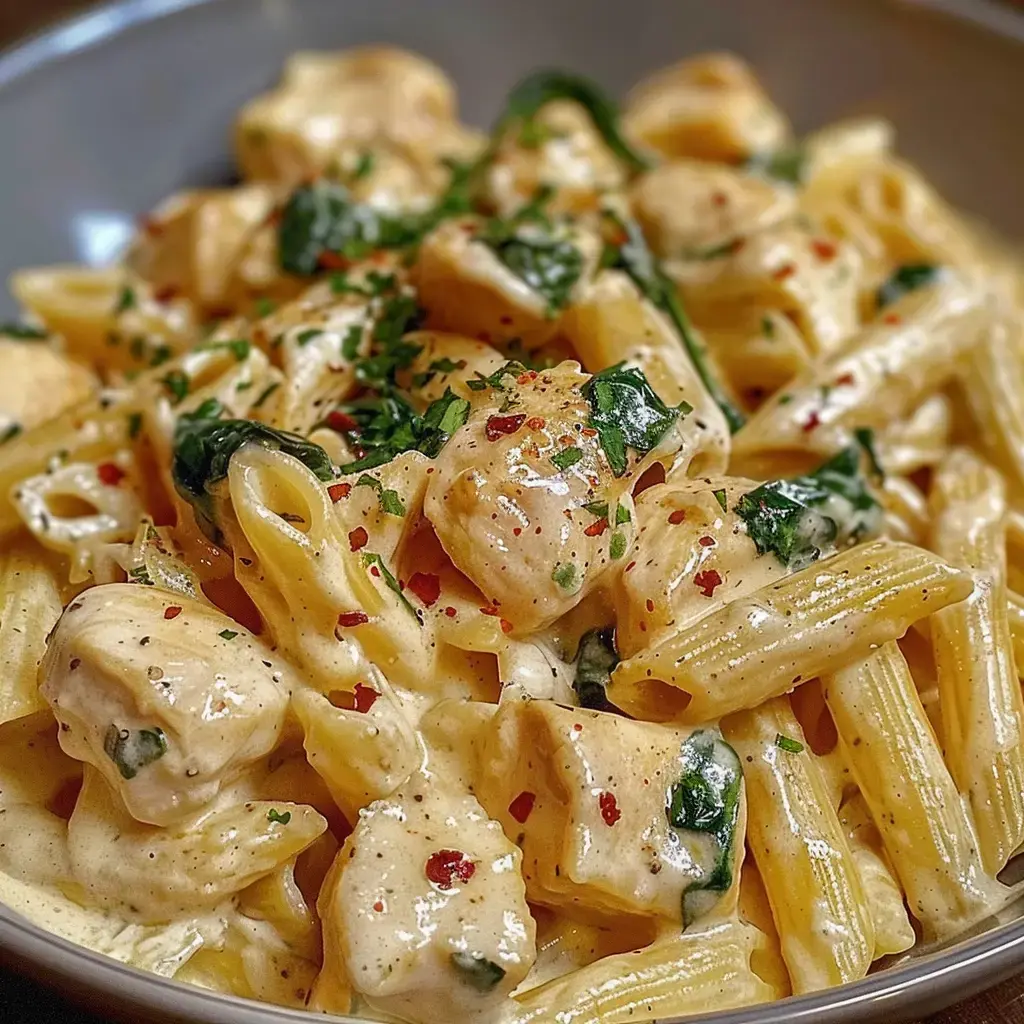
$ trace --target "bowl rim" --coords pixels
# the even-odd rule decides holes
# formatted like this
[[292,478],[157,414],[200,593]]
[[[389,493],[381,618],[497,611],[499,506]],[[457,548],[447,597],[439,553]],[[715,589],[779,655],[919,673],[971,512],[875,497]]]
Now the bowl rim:
[[[846,1024],[887,1014],[914,1014],[913,997],[925,993],[931,1006],[968,997],[999,982],[1024,964],[1024,916],[934,952],[928,953],[842,986],[754,1006],[681,1019],[682,1024],[818,1024],[826,1011],[834,1024]],[[169,1019],[221,1024],[310,1024],[310,1012],[219,993],[134,967],[51,933],[0,901],[0,948],[14,959],[5,964],[80,1001],[103,996],[126,1008],[139,1009]],[[77,15],[60,19],[0,51],[0,91],[11,87],[62,58],[107,43],[131,28],[212,4],[219,0],[113,0]],[[1024,16],[987,0],[909,0],[920,12],[951,16],[988,35],[1024,43]],[[317,1014],[318,1020],[368,1024],[365,1018]]]

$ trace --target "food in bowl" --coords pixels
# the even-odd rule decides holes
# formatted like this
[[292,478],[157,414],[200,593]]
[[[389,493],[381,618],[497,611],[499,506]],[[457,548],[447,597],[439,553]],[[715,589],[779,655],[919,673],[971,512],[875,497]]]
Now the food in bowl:
[[995,913],[1015,894],[997,877],[1024,840],[1023,702],[1016,664],[1024,655],[1024,268],[1010,250],[960,217],[897,155],[884,121],[846,121],[799,140],[740,59],[720,54],[689,59],[642,82],[619,111],[594,83],[562,71],[538,71],[515,87],[489,136],[458,123],[453,87],[433,63],[394,49],[296,55],[278,88],[243,109],[235,129],[242,185],[180,193],[145,217],[121,266],[23,270],[11,284],[27,315],[0,330],[0,535],[0,897],[53,932],[156,973],[276,1004],[414,1022],[640,1021],[745,1006],[854,981],[887,957],[953,938]]

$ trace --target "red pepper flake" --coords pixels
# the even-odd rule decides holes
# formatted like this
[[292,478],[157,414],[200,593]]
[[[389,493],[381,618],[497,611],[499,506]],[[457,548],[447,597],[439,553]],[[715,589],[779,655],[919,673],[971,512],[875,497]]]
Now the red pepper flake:
[[607,518],[601,518],[587,527],[584,531],[585,536],[590,537],[595,537],[599,536],[607,529],[609,524]]
[[384,908],[383,901],[377,900],[373,905],[373,910],[378,913],[383,912]]
[[822,239],[814,239],[811,243],[812,250],[822,261],[829,262],[835,258],[837,254],[837,249],[834,243],[830,241]]
[[510,326],[514,323],[514,319],[510,315],[504,314],[499,317],[499,321],[502,325],[506,326]]
[[349,533],[348,537],[350,545],[350,550],[354,552],[359,550],[368,543],[368,533],[364,527],[360,526]]
[[501,629],[504,634],[510,634],[513,629],[513,625],[507,620],[501,617],[499,625]]
[[164,618],[167,620],[172,620],[182,613],[182,607],[178,606],[170,606],[164,609]]
[[522,532],[522,527],[514,527],[512,532],[515,537],[519,537]]
[[712,598],[715,588],[722,584],[723,580],[718,571],[714,569],[709,569],[701,572],[695,575],[694,580],[695,585],[701,589],[703,596]]
[[855,382],[855,378],[853,373],[847,372],[838,377],[835,382],[835,386],[844,386],[853,385]]
[[471,861],[466,859],[465,854],[460,851],[443,849],[432,854],[426,861],[425,872],[427,879],[443,890],[451,889],[458,882],[466,883],[475,875],[476,865]]
[[445,615],[450,618],[454,618],[457,614],[457,609],[452,606],[447,606],[444,611]]
[[706,535],[699,538],[698,542],[700,546],[707,547],[714,546],[716,543],[715,539],[710,536]]
[[349,432],[358,432],[359,428],[358,423],[350,416],[338,410],[334,410],[328,414],[325,421],[328,428],[336,432],[342,433]]
[[772,275],[773,279],[780,282],[785,280],[792,276],[796,273],[796,268],[794,264],[790,263],[786,263],[774,271]]
[[368,712],[379,697],[380,693],[372,688],[364,685],[361,683],[357,683],[354,692],[354,708],[357,712],[364,713]]
[[883,318],[883,322],[892,325],[900,324],[902,321],[901,315],[894,313],[888,313]]
[[645,603],[645,607],[649,613],[653,612],[655,609],[655,604],[652,599],[648,598]]
[[479,608],[479,611],[483,614],[489,616],[498,616],[499,612],[498,607],[495,605],[488,606]]
[[338,483],[328,486],[328,495],[333,503],[337,503],[341,499],[348,497],[351,491],[351,484],[347,483]]
[[637,561],[633,560],[626,567],[624,571],[629,573],[635,566]]
[[408,587],[425,606],[430,607],[438,600],[440,593],[440,580],[437,575],[428,573],[415,572],[409,580]]
[[370,570],[371,575],[376,576],[374,577],[381,578],[380,568],[376,565],[371,565]]
[[102,463],[97,468],[97,474],[99,479],[104,485],[111,486],[115,486],[124,478],[125,474],[115,463]]
[[583,725],[580,723],[574,723],[573,728],[574,732],[583,732]]
[[523,791],[511,803],[508,808],[508,812],[513,819],[520,824],[524,824],[532,812],[535,802],[536,796],[533,792]]
[[529,383],[537,378],[538,374],[536,370],[531,370],[519,375],[516,379],[516,384],[523,385]]
[[597,430],[593,428],[589,427],[584,427],[581,431],[582,436],[591,437],[597,436]]
[[801,426],[801,430],[805,433],[809,433],[818,427],[821,422],[818,411],[812,410],[808,417]]
[[527,418],[524,413],[504,416],[493,415],[488,418],[485,429],[487,439],[492,442],[503,436],[513,434],[518,431]]
[[546,424],[545,417],[535,416],[529,418],[527,421],[527,426],[532,430],[539,430],[544,428]]
[[330,251],[323,251],[318,258],[318,264],[322,269],[329,270],[343,270],[348,269],[351,265],[351,261],[346,257],[339,253]]
[[337,626],[346,628],[355,627],[369,622],[369,618],[366,613],[359,611],[352,611],[339,614],[337,621]]
[[154,292],[154,299],[161,304],[170,302],[180,294],[180,288],[172,284],[170,284],[160,288]]
[[143,215],[139,220],[139,228],[146,234],[156,237],[163,233],[165,226],[163,222],[151,216]]
[[715,191],[711,196],[712,205],[716,207],[724,207],[728,202],[728,196],[723,191]]
[[602,818],[607,826],[611,827],[615,825],[621,816],[621,812],[618,807],[615,795],[611,792],[607,791],[602,791],[599,796],[599,804]]
[[676,509],[669,514],[668,518],[668,522],[673,525],[678,525],[685,521],[686,517],[686,511],[683,509]]

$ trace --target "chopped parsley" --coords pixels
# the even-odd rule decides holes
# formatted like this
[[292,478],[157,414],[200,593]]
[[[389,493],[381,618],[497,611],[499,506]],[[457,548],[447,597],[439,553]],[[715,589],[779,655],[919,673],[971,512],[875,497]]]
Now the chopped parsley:
[[712,491],[713,495],[723,512],[727,512],[727,497],[725,488],[720,488]]
[[23,431],[23,427],[18,422],[12,422],[2,429],[0,429],[0,445],[5,444],[20,435]]
[[874,441],[874,431],[870,428],[856,428],[853,433],[855,439],[867,456],[872,473],[880,481],[884,481],[886,474],[878,456]]
[[642,370],[620,363],[593,376],[583,387],[582,391],[591,408],[590,425],[597,430],[600,443],[615,476],[622,476],[627,467],[627,448],[632,448],[642,457],[657,447],[681,414],[685,415],[691,408],[685,403],[675,408],[668,407],[652,388]]
[[609,557],[614,560],[620,559],[625,552],[627,544],[626,535],[620,531],[616,531],[612,535],[609,547]]
[[292,816],[290,811],[280,813],[275,808],[271,808],[266,815],[269,822],[284,825],[289,824]]
[[[606,501],[602,502],[597,501],[586,503],[583,507],[590,513],[600,519],[605,519],[612,523],[609,514],[609,503]],[[614,525],[622,525],[631,521],[631,514],[628,508],[620,504],[616,506],[614,520]]]
[[134,731],[120,728],[114,724],[110,724],[104,738],[104,751],[117,768],[122,777],[127,780],[133,779],[141,769],[158,760],[166,754],[168,749],[166,737],[162,729],[157,727]]
[[148,568],[145,564],[128,570],[129,583],[130,582],[146,586],[155,586],[155,583],[151,576]]
[[799,186],[804,180],[808,164],[806,151],[801,146],[792,146],[773,151],[754,154],[744,163],[744,169],[762,176]]
[[41,341],[49,338],[49,333],[44,329],[27,324],[15,322],[0,323],[0,335],[12,339],[26,341]]
[[316,328],[311,328],[301,331],[296,337],[296,344],[300,347],[304,347],[312,341],[323,335],[323,331]]
[[748,532],[760,555],[771,551],[781,563],[794,570],[804,568],[816,560],[828,549],[855,542],[878,529],[882,510],[869,490],[860,470],[860,447],[850,446],[807,476],[768,482],[741,496],[734,510],[746,523]]
[[582,450],[574,446],[570,446],[563,449],[551,456],[551,460],[559,470],[564,471],[577,464],[583,458],[583,454]]
[[137,299],[135,291],[132,287],[125,285],[120,291],[114,309],[114,315],[118,316],[129,310],[134,309],[137,305]]
[[691,734],[681,745],[679,758],[682,769],[681,778],[671,787],[666,813],[670,825],[675,829],[707,834],[716,842],[717,854],[714,864],[704,877],[689,887],[683,897],[683,918],[687,925],[717,899],[716,895],[728,889],[732,882],[735,832],[739,809],[742,775],[740,760],[734,751],[714,730],[700,729]]
[[942,267],[932,264],[906,264],[897,268],[892,274],[876,291],[876,305],[879,310],[896,301],[913,291],[933,284],[941,278],[943,271]]
[[782,734],[777,734],[775,738],[775,746],[789,753],[797,754],[803,752],[805,746],[798,741]]
[[238,636],[238,632],[228,629],[224,629],[218,633],[218,636],[226,641],[232,640]]
[[623,219],[610,211],[605,211],[606,218],[613,230],[613,238],[607,242],[602,257],[602,266],[623,270],[648,300],[669,317],[696,371],[708,393],[723,412],[731,432],[735,433],[745,422],[744,416],[728,397],[714,376],[703,345],[693,327],[671,280],[666,276],[649,248],[638,224],[632,219]]
[[128,426],[128,434],[130,439],[134,441],[138,437],[142,427],[143,419],[142,414],[138,412],[129,413],[127,420]]
[[236,338],[206,342],[198,347],[198,351],[214,351],[221,350],[230,351],[238,362],[242,362],[249,356],[251,349],[251,343],[245,339]]
[[615,642],[614,626],[586,631],[580,640],[575,659],[575,673],[573,685],[581,707],[601,711],[613,711],[618,710],[607,700],[606,690],[612,672],[619,663],[619,657]]
[[650,167],[650,161],[627,141],[619,128],[619,114],[615,103],[593,82],[581,76],[556,69],[537,70],[521,80],[507,96],[504,110],[495,127],[490,148],[484,157],[489,161],[506,131],[515,125],[521,137],[524,130],[531,132],[535,138],[539,133],[534,125],[537,114],[549,103],[560,100],[572,101],[583,107],[608,149],[633,171],[641,171]]
[[419,622],[419,618],[414,607],[404,594],[402,586],[390,571],[379,554],[367,551],[363,556],[363,564],[372,570],[375,568],[388,587],[398,596],[401,603],[413,616]]
[[386,514],[402,517],[406,515],[406,509],[397,491],[392,489],[385,489],[380,480],[368,474],[363,474],[356,483],[356,487],[366,486],[376,491],[380,508]]
[[255,302],[254,307],[255,313],[258,318],[264,318],[269,316],[278,309],[278,303],[274,300],[267,297],[260,297]]
[[372,151],[366,150],[361,153],[353,170],[351,176],[353,181],[359,181],[365,179],[373,172],[376,161],[375,155]]
[[343,358],[350,362],[354,361],[358,356],[364,333],[363,327],[359,325],[352,325],[346,332],[342,340],[341,347],[341,351]]
[[577,592],[582,584],[578,567],[573,562],[558,562],[551,573],[552,580],[563,590],[571,592]]
[[450,954],[450,961],[462,980],[472,988],[481,993],[488,993],[494,990],[506,976],[506,971],[497,964],[479,954],[458,951]]
[[528,369],[520,361],[509,361],[489,376],[485,376],[478,371],[476,377],[466,381],[467,387],[474,391],[483,391],[489,388],[501,391],[506,391],[505,377],[512,376],[513,382]]
[[257,398],[253,405],[253,408],[260,408],[271,395],[281,386],[279,382],[271,382],[261,393]]
[[182,370],[172,370],[159,380],[164,386],[170,395],[173,404],[178,404],[188,395],[190,388],[190,379]]

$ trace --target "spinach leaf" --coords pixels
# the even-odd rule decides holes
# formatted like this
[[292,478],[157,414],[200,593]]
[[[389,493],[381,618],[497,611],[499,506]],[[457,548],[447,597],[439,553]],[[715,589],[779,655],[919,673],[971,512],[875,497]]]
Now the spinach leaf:
[[854,543],[878,528],[882,510],[871,493],[860,470],[860,447],[850,446],[807,476],[768,482],[741,496],[734,510],[743,520],[759,554],[771,551],[785,565],[794,570],[803,568],[817,560],[825,548]]
[[469,401],[459,397],[448,387],[442,397],[432,402],[421,417],[397,390],[389,389],[379,395],[362,398],[342,406],[340,410],[354,422],[354,428],[345,432],[351,442],[362,450],[363,454],[358,460],[340,467],[341,473],[346,474],[365,471],[385,464],[403,452],[415,450],[435,459],[454,432],[467,421],[470,409]]
[[0,336],[17,340],[28,341],[41,341],[49,338],[49,332],[44,329],[18,322],[7,322],[0,325]]
[[493,148],[509,128],[518,123],[521,129],[531,124],[544,106],[557,100],[569,100],[577,103],[584,108],[607,147],[634,171],[641,171],[650,167],[650,161],[627,141],[620,130],[618,109],[613,100],[597,85],[584,77],[556,69],[536,71],[521,80],[507,96],[504,111],[495,127]]
[[876,307],[880,309],[900,299],[911,292],[934,283],[940,279],[943,268],[933,264],[906,264],[897,268],[892,274],[876,291]]
[[550,317],[568,305],[571,293],[583,270],[583,259],[579,250],[569,241],[544,234],[525,234],[521,232],[500,240],[483,234],[479,240],[488,246],[509,270],[545,299]]
[[453,952],[450,957],[451,963],[463,980],[478,992],[485,993],[491,992],[505,977],[506,971],[495,963],[479,954],[463,952]]
[[599,440],[615,476],[622,476],[627,467],[627,448],[632,448],[643,457],[658,445],[680,415],[691,411],[687,404],[676,408],[669,408],[654,391],[641,370],[621,363],[595,374],[581,389],[591,408],[590,424],[598,433]]
[[632,219],[623,219],[607,209],[604,214],[615,230],[615,236],[607,243],[602,259],[603,266],[624,271],[648,300],[668,316],[676,330],[693,366],[709,394],[723,412],[731,432],[735,433],[746,422],[743,414],[730,400],[715,377],[708,362],[705,350],[687,315],[674,285],[666,276],[649,248],[638,224]]
[[676,829],[706,834],[713,838],[718,849],[714,864],[701,880],[688,888],[683,897],[683,922],[687,924],[698,914],[707,910],[716,897],[702,894],[716,894],[727,890],[732,882],[735,834],[742,780],[742,768],[736,752],[713,730],[703,729],[694,732],[683,742],[680,752],[682,775],[670,790],[666,813],[670,825]]
[[134,778],[141,769],[161,758],[167,753],[168,747],[165,733],[158,727],[133,731],[110,724],[104,738],[104,751],[117,768],[122,777],[127,780]]
[[619,710],[606,698],[606,689],[612,672],[619,662],[613,626],[586,631],[580,640],[575,660],[575,674],[573,685],[581,707],[602,711],[615,711]]
[[773,151],[757,153],[750,157],[742,167],[747,170],[776,180],[798,185],[804,181],[807,170],[807,153],[802,146],[792,146]]
[[256,421],[218,418],[221,408],[206,401],[195,414],[179,416],[175,429],[172,471],[175,488],[179,495],[194,507],[197,523],[215,543],[219,535],[214,519],[212,501],[209,491],[211,485],[226,477],[232,455],[246,443],[255,443],[296,457],[322,481],[335,479],[334,467],[324,449],[298,435],[276,429]]

